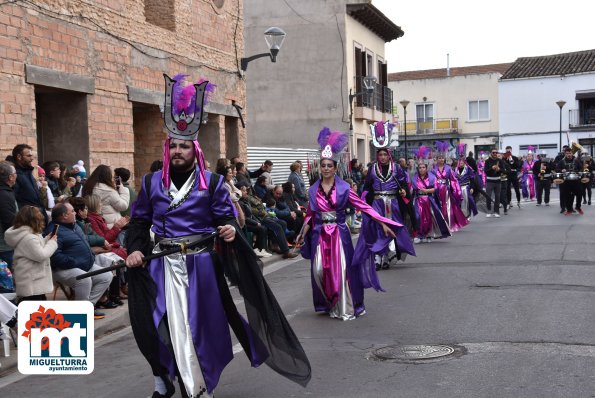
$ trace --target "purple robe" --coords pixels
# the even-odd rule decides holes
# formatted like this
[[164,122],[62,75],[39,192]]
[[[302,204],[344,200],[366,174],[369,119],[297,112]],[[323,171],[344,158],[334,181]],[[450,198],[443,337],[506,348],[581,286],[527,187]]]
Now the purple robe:
[[[375,163],[370,169],[366,177],[366,186],[371,185],[374,193],[386,191],[395,191],[398,196],[398,190],[409,185],[407,174],[401,167],[392,163],[392,169],[386,177],[381,175]],[[378,238],[383,242],[385,241],[382,227],[368,216],[364,215],[363,218],[362,228],[360,234],[365,238],[358,240],[357,252],[364,249],[359,249],[360,244],[366,243],[369,248],[378,247]],[[405,224],[401,211],[398,198],[395,197],[386,202],[381,198],[375,198],[370,206],[380,215],[391,219],[402,225]],[[415,252],[410,234],[406,228],[399,228],[395,241],[395,245],[399,251],[415,256]],[[388,251],[388,243],[379,251],[370,251],[374,254],[385,255]]]
[[[218,383],[221,374],[226,365],[233,359],[232,342],[228,323],[217,282],[212,256],[209,252],[186,255],[189,286],[187,292],[189,317],[188,322],[190,326],[193,341],[208,391],[212,392]],[[151,228],[157,237],[170,238],[215,232],[216,219],[233,216],[234,210],[228,191],[223,185],[224,179],[220,179],[212,195],[206,190],[198,190],[195,182],[184,199],[176,206],[170,206],[171,200],[161,181],[161,171],[152,174],[151,191],[149,197],[143,188],[140,192],[132,212],[132,218],[147,220],[153,224]],[[151,261],[146,267],[156,287],[156,295],[152,316],[155,327],[160,333],[165,330],[166,310],[163,257]],[[162,366],[168,370],[170,377],[174,377],[175,359],[167,346],[168,342],[160,334],[159,345],[159,359]],[[264,358],[253,359],[253,366],[259,366]],[[207,171],[206,178],[208,183],[214,174]],[[254,351],[252,358],[259,358],[258,354]],[[247,323],[242,320],[246,329]]]
[[435,182],[435,186],[440,203],[442,213],[451,231],[458,231],[469,223],[467,219],[460,209],[461,197],[461,189],[455,176],[450,166],[446,165],[443,166],[442,171],[437,164],[434,168],[434,173],[436,177]]
[[436,191],[432,194],[423,194],[419,189],[429,189],[434,188],[436,178],[432,173],[428,173],[423,179],[417,173],[413,180],[414,206],[418,221],[418,227],[416,231],[416,237],[423,238],[445,238],[451,235],[447,224],[443,216],[439,205],[436,200],[437,196]]
[[[381,216],[371,207],[357,196],[346,182],[335,176],[335,185],[328,200],[320,190],[320,179],[309,188],[309,203],[304,223],[311,223],[311,228],[305,239],[301,252],[303,257],[311,260],[312,270],[311,278],[315,311],[320,312],[329,312],[335,305],[341,293],[340,289],[344,284],[341,268],[341,248],[344,255],[347,281],[354,309],[354,315],[359,317],[364,311],[364,288],[373,287],[377,290],[382,290],[373,264],[365,269],[361,263],[353,262],[354,252],[350,231],[345,222],[345,210],[348,203],[358,210],[393,227],[402,227],[402,225]],[[314,273],[314,263],[318,249],[322,254],[322,266],[323,270],[322,289],[318,285]],[[322,212],[336,212],[336,223],[322,223]],[[385,245],[391,239],[385,237]]]
[[463,163],[462,169],[458,167],[454,170],[455,177],[456,177],[458,182],[461,189],[462,202],[461,209],[466,217],[476,216],[478,213],[474,197],[471,191],[472,187],[472,183],[476,178],[475,173],[472,168],[465,163]]

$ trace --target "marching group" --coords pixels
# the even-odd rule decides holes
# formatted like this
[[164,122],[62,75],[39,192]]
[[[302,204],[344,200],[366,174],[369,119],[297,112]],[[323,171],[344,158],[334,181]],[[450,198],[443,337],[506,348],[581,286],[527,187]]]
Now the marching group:
[[[379,121],[369,127],[377,159],[364,170],[353,159],[348,175],[339,176],[348,140],[347,134],[324,128],[318,134],[320,153],[318,174],[307,190],[300,160],[291,164],[287,183],[273,185],[271,160],[252,173],[239,158],[219,159],[213,174],[198,142],[203,110],[211,88],[205,80],[182,87],[185,76],[165,77],[165,120],[168,136],[163,145],[164,160],[155,162],[140,184],[138,195],[128,184],[129,170],[100,165],[88,177],[81,161],[69,169],[58,162],[47,162],[35,178],[31,146],[15,146],[10,161],[0,162],[0,219],[2,228],[0,256],[9,266],[19,300],[43,300],[55,289],[54,282],[72,290],[74,300],[89,300],[99,308],[113,308],[128,298],[131,326],[139,349],[151,367],[155,383],[153,398],[172,397],[175,391],[173,380],[177,377],[183,397],[211,396],[226,365],[233,359],[231,328],[253,367],[264,363],[285,377],[305,387],[312,375],[308,358],[262,274],[261,259],[276,251],[286,259],[301,255],[311,262],[311,285],[314,310],[345,321],[365,315],[364,288],[383,290],[377,272],[415,253],[414,244],[445,238],[466,226],[479,209],[491,217],[499,217],[500,204],[506,214],[511,205],[511,188],[515,190],[520,205],[519,181],[525,198],[549,205],[549,178],[562,178],[561,190],[566,213],[572,214],[574,197],[581,215],[582,186],[575,185],[572,173],[583,171],[585,164],[574,158],[570,148],[556,164],[541,157],[534,163],[532,152],[522,162],[509,151],[501,155],[496,148],[476,162],[463,144],[456,146],[456,160],[448,162],[449,143],[436,142],[435,148],[420,147],[414,159],[394,159],[390,145],[391,124]],[[81,279],[76,277],[100,269],[116,261],[126,262],[126,272],[105,272]],[[236,284],[246,307],[246,317],[240,314],[228,288]],[[0,301],[0,321],[14,327],[15,315]],[[351,238],[354,227],[361,229],[355,246]],[[96,319],[104,316],[96,310]]]

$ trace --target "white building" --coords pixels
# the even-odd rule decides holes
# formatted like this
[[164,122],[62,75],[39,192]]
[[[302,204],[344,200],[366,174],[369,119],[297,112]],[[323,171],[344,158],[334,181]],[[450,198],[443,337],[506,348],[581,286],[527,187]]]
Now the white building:
[[[595,145],[595,49],[586,51],[517,59],[501,78],[499,83],[500,133],[500,149],[509,145],[513,147],[513,153],[526,154],[528,145],[535,146],[538,152],[546,151],[549,157],[553,157],[560,151],[560,145],[566,145],[573,141],[578,143],[593,156]],[[565,101],[561,109],[556,102]]]
[[[420,145],[433,146],[436,140],[449,142],[453,153],[457,143],[467,143],[467,152],[472,151],[476,157],[480,151],[488,151],[497,144],[499,132],[498,83],[500,77],[513,64],[511,63],[412,71],[389,74],[389,86],[394,92],[395,113],[398,117],[397,121],[399,133],[400,152],[404,153],[405,137],[409,154],[417,150]],[[406,136],[403,106],[398,103],[407,99]]]

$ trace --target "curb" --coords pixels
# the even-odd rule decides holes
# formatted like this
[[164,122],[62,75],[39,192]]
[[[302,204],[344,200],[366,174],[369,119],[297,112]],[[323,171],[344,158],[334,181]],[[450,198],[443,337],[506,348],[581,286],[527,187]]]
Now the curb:
[[[131,325],[128,313],[128,304],[127,300],[123,300],[125,304],[115,309],[100,310],[106,315],[104,319],[95,320],[95,341],[105,336]],[[4,351],[3,344],[0,344],[0,378],[8,375],[16,371],[18,367],[18,349],[14,347],[11,340],[10,345],[10,356],[6,357]],[[280,255],[273,254],[273,256],[265,258],[260,258],[265,268],[279,261],[284,261]],[[55,300],[65,300],[66,298],[62,292],[59,290]]]

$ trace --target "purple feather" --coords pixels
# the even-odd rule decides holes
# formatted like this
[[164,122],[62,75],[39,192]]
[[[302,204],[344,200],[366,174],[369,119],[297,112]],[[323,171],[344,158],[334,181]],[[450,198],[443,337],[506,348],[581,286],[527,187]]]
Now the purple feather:
[[418,159],[426,159],[429,152],[430,148],[427,147],[422,145],[419,148],[415,153]]
[[435,145],[437,152],[441,153],[445,153],[448,152],[449,148],[449,143],[445,141],[435,141],[434,145]]
[[[174,114],[179,115],[183,112],[187,115],[193,114],[196,112],[200,111],[200,107],[196,103],[195,99],[196,90],[193,84],[199,84],[207,80],[201,77],[196,83],[184,86],[185,80],[190,75],[178,74],[173,77],[176,82],[174,85],[172,94],[173,98],[173,108]],[[204,105],[208,103],[210,96],[214,91],[216,87],[214,84],[208,83],[205,89],[205,94]]]
[[318,140],[317,140],[320,147],[322,149],[327,145],[331,132],[329,128],[328,127],[324,127],[319,133]]
[[331,145],[331,148],[334,154],[337,154],[343,151],[343,150],[348,143],[348,138],[346,134],[341,132],[332,132],[328,140],[328,144]]
[[467,145],[464,143],[459,143],[457,146],[457,152],[459,156],[464,155],[465,155],[466,151],[466,149]]

